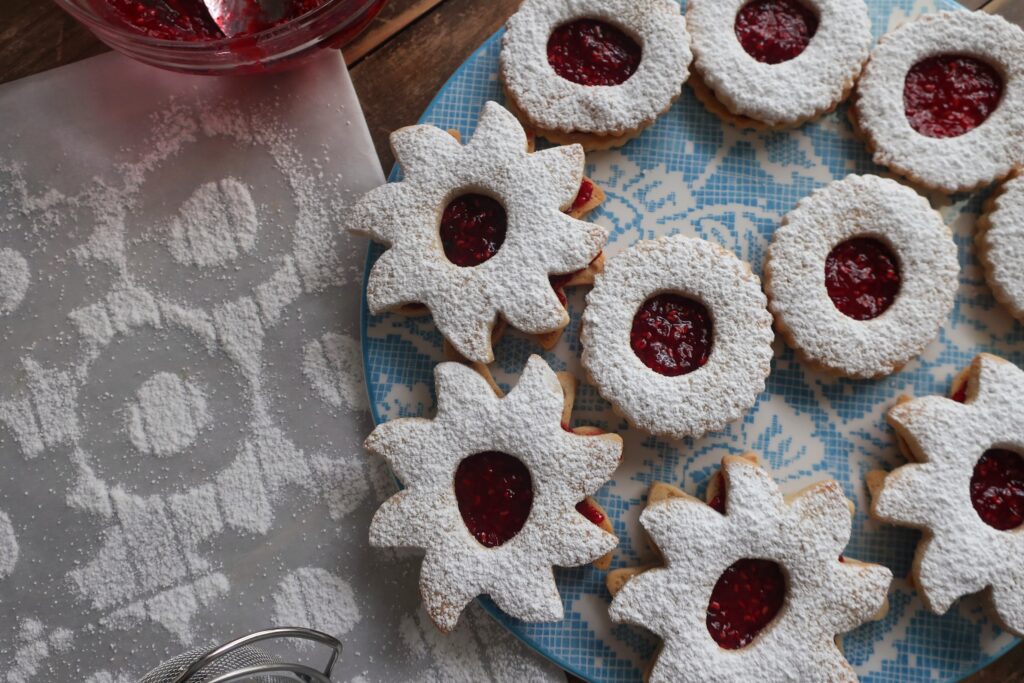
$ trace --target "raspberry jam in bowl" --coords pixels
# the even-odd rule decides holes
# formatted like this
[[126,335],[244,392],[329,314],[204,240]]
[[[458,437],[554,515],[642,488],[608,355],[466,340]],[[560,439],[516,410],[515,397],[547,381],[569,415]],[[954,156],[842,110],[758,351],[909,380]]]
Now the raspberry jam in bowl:
[[203,0],[56,0],[57,4],[87,27],[108,46],[134,59],[155,66],[185,73],[219,75],[275,72],[300,64],[325,47],[341,47],[358,35],[378,13],[388,0],[283,0],[276,4],[284,10],[271,21],[251,20],[229,37],[213,19]]

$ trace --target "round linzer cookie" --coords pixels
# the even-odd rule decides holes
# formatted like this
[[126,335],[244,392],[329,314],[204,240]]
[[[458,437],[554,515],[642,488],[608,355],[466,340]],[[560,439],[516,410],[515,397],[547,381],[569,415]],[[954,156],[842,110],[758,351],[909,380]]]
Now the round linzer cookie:
[[688,76],[691,58],[689,38],[679,4],[671,0],[526,0],[508,22],[500,56],[500,73],[511,107],[536,134],[558,144],[581,143],[587,151],[621,146],[639,134],[672,106]]
[[544,334],[563,329],[570,319],[549,278],[584,270],[598,257],[608,237],[606,228],[569,217],[583,182],[584,152],[578,144],[529,153],[527,135],[515,117],[495,102],[486,103],[474,137],[465,146],[447,132],[425,124],[397,130],[391,137],[392,148],[405,173],[403,180],[378,187],[360,198],[347,216],[348,228],[390,246],[372,267],[367,284],[367,302],[371,313],[406,309],[413,304],[422,304],[432,313],[437,328],[463,358],[487,364],[493,360],[492,331],[499,318],[529,334]]
[[649,432],[680,438],[718,430],[750,409],[763,390],[773,354],[771,320],[759,281],[746,264],[720,247],[704,240],[678,235],[640,243],[608,260],[588,295],[581,330],[582,362],[597,391],[630,423]]
[[729,123],[749,128],[782,128],[796,126],[831,110],[849,94],[869,55],[872,39],[868,10],[863,0],[688,0],[686,12],[687,25],[691,33],[694,56],[694,73],[689,82],[698,97],[706,107]]
[[477,595],[488,594],[505,613],[531,623],[563,619],[563,605],[551,571],[553,566],[578,566],[601,558],[618,544],[615,536],[602,529],[602,523],[589,508],[589,496],[610,478],[621,458],[622,440],[616,435],[578,433],[562,426],[568,397],[561,381],[539,356],[531,356],[516,387],[504,397],[497,393],[489,376],[463,364],[447,362],[436,365],[437,414],[434,419],[408,418],[380,424],[366,440],[367,451],[384,457],[406,488],[383,503],[370,524],[370,543],[375,546],[425,548],[419,586],[426,611],[441,631],[453,630],[464,607]]
[[851,116],[874,154],[874,161],[926,187],[949,193],[972,190],[1008,175],[1014,167],[1024,163],[1024,31],[1000,17],[982,12],[955,11],[927,15],[907,23],[882,37],[871,57],[858,84]]
[[610,608],[611,620],[644,626],[663,638],[664,642],[646,677],[649,682],[856,681],[857,677],[836,642],[837,636],[885,614],[892,575],[887,568],[846,558],[841,555],[850,538],[853,510],[837,481],[823,481],[786,498],[753,456],[725,456],[713,506],[665,484],[655,484],[640,520],[660,554],[664,567],[618,570],[609,574],[606,581],[613,598]]
[[983,354],[976,357],[967,371],[955,380],[950,399],[938,395],[915,399],[905,398],[888,412],[888,418],[911,462],[888,473],[870,472],[867,481],[873,497],[872,516],[882,521],[923,530],[912,569],[913,579],[926,605],[936,614],[944,614],[958,598],[981,591],[1003,628],[1021,637],[1024,633],[1024,489],[1024,371],[999,357]]
[[1003,183],[998,192],[986,203],[985,212],[978,224],[979,228],[976,239],[979,258],[984,266],[987,280],[997,300],[1002,304],[1019,320],[1024,321],[1024,176],[1016,173]]
[[947,227],[925,198],[896,181],[875,176],[852,175],[817,190],[790,212],[776,231],[765,263],[765,287],[778,330],[807,362],[833,373],[854,378],[880,377],[895,372],[920,353],[933,340],[952,309],[958,284],[959,265],[956,246]]

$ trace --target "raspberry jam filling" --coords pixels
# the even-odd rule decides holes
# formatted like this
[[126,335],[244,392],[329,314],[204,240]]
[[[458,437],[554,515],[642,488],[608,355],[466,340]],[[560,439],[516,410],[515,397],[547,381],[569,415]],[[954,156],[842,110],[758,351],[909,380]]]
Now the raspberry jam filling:
[[585,499],[576,504],[576,510],[591,522],[596,525],[601,525],[605,519],[605,515],[595,506],[591,504],[589,500]]
[[716,494],[708,503],[710,507],[711,507],[721,514],[725,514],[726,494],[726,486],[724,477],[720,471],[715,474],[715,482],[717,486]]
[[838,310],[847,316],[856,320],[868,320],[878,317],[890,307],[900,290],[901,279],[896,257],[886,245],[872,238],[855,238],[837,245],[828,255],[825,265],[825,285],[830,298]]
[[983,454],[975,466],[970,484],[971,497],[974,508],[983,522],[998,530],[1012,530],[1024,524],[1024,460],[1019,453],[1004,449],[990,449]]
[[742,7],[735,20],[734,30],[741,45],[747,53],[761,63],[776,64],[793,59],[804,51],[814,36],[818,26],[818,18],[812,11],[796,0],[753,0]]
[[439,230],[445,256],[454,264],[461,267],[477,266],[487,261],[497,253],[505,239],[507,227],[507,216],[504,207],[494,198],[480,194],[467,194],[455,198],[448,204],[443,213]]
[[783,605],[787,590],[785,577],[780,565],[773,561],[760,559],[742,559],[727,568],[715,585],[708,605],[706,622],[709,633],[720,647],[732,650],[746,647],[773,620]]
[[584,178],[579,189],[578,193],[571,206],[569,212],[573,212],[577,211],[590,202],[593,196],[595,187],[592,182],[585,178]]
[[469,456],[460,462],[455,474],[454,487],[460,513],[468,529],[477,541],[488,548],[500,546],[515,536],[523,527],[531,511],[533,492],[530,472],[520,460],[510,455],[494,451],[488,451]]
[[547,46],[548,62],[559,76],[575,83],[587,86],[611,86],[623,83],[635,73],[641,61],[642,49],[632,38],[619,29],[602,21],[591,19],[580,19],[557,27],[549,39]]
[[947,138],[960,136],[981,125],[997,107],[1001,99],[1004,80],[995,68],[975,58],[959,55],[940,55],[928,58],[914,65],[907,74],[904,87],[904,100],[905,114],[912,128],[924,136],[935,138]]
[[649,299],[643,303],[633,320],[630,339],[632,349],[647,367],[662,375],[673,377],[689,373],[701,367],[707,362],[712,350],[713,326],[710,314],[703,304],[687,297],[673,293],[663,293]]
[[[149,37],[167,40],[191,42],[223,39],[225,35],[218,26],[203,0],[92,0],[100,13]],[[323,5],[328,0],[284,0],[281,4],[281,15],[270,23],[263,19],[258,6],[253,6],[250,10],[251,17],[243,16],[245,33],[253,33],[267,29],[303,15]]]

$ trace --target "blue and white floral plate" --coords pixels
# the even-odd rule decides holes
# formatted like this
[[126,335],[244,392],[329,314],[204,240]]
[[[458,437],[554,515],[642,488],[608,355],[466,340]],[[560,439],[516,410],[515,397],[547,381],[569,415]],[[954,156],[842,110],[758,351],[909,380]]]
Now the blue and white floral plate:
[[[953,228],[962,261],[961,282],[954,313],[924,354],[895,376],[877,382],[836,379],[808,369],[777,339],[773,371],[755,409],[724,431],[697,440],[673,441],[654,438],[627,427],[590,386],[581,386],[574,417],[576,423],[600,425],[625,437],[625,458],[614,479],[595,496],[607,511],[621,540],[614,566],[636,565],[649,557],[637,522],[648,486],[655,480],[675,483],[693,494],[701,493],[724,453],[758,452],[786,490],[796,490],[813,481],[831,477],[839,481],[858,508],[848,556],[889,566],[895,574],[888,617],[844,636],[842,647],[864,682],[955,681],[997,658],[1017,642],[992,623],[976,596],[961,601],[941,618],[928,612],[907,579],[918,533],[879,525],[867,518],[866,471],[891,468],[902,463],[883,413],[901,392],[920,395],[946,392],[955,373],[981,351],[990,351],[1024,365],[1024,329],[994,303],[974,254],[972,231],[983,197],[931,198]],[[767,245],[782,216],[813,189],[850,173],[881,173],[851,131],[844,108],[796,131],[773,133],[742,132],[711,116],[686,88],[678,103],[649,130],[621,150],[588,155],[588,173],[607,192],[607,201],[590,218],[610,228],[609,256],[643,239],[681,232],[719,243],[760,271]],[[560,623],[526,624],[507,617],[483,599],[497,620],[539,652],[585,680],[606,683],[636,682],[657,646],[657,638],[642,629],[614,624],[608,620],[604,573],[588,567],[557,571],[567,617]],[[442,340],[429,317],[371,316],[364,304],[362,346],[372,411],[376,422],[407,416],[430,416],[434,410],[432,367],[442,359]],[[421,121],[471,134],[483,102],[502,99],[497,73],[500,33],[483,44],[445,85]],[[869,0],[876,37],[910,17],[955,6],[947,0]],[[578,333],[585,292],[577,289],[568,297],[572,321],[557,348],[543,355],[554,368],[582,376]],[[542,350],[524,336],[511,332],[497,345],[494,372],[505,389],[513,385],[528,355]],[[375,244],[369,251],[366,272],[382,250]]]

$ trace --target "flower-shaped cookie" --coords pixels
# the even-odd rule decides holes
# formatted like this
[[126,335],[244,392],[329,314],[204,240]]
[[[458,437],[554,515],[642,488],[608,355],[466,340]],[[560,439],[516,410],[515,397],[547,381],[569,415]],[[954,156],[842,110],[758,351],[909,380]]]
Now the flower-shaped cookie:
[[405,180],[378,187],[360,198],[348,216],[348,228],[391,246],[372,267],[367,286],[367,302],[374,314],[420,302],[430,310],[442,335],[467,359],[488,364],[493,360],[491,332],[499,316],[527,334],[549,333],[564,328],[569,319],[548,278],[585,269],[600,252],[608,238],[606,228],[574,219],[562,212],[575,201],[583,179],[584,153],[577,144],[529,153],[527,135],[513,115],[494,102],[485,104],[474,138],[464,146],[444,130],[422,124],[393,132],[390,143],[403,169]]
[[1024,480],[1024,376],[1024,372],[1010,362],[984,353],[975,358],[959,387],[955,387],[952,397],[931,396],[900,402],[887,415],[908,455],[916,462],[899,467],[883,478],[869,475],[869,484],[874,491],[872,515],[884,521],[920,529],[925,533],[918,546],[913,567],[914,580],[930,610],[943,615],[959,597],[987,589],[995,614],[1008,630],[1024,636]]
[[647,627],[665,639],[648,681],[853,681],[857,678],[835,641],[836,636],[880,615],[892,576],[889,569],[840,557],[850,537],[852,512],[840,486],[834,481],[820,482],[786,499],[766,472],[745,457],[727,456],[722,460],[726,496],[724,513],[681,492],[655,496],[639,519],[666,561],[666,566],[642,572],[618,587],[609,575],[609,586],[618,588],[609,610],[613,620]]
[[551,621],[563,618],[563,606],[552,573],[552,566],[577,566],[597,559],[615,547],[618,540],[576,510],[579,503],[608,480],[618,464],[622,449],[621,437],[610,434],[583,436],[562,428],[565,394],[557,376],[539,356],[531,356],[517,386],[501,398],[483,374],[452,361],[436,366],[437,416],[432,420],[409,418],[381,424],[366,441],[367,450],[384,456],[407,488],[383,503],[371,523],[370,540],[373,545],[425,548],[420,587],[427,612],[442,631],[451,631],[468,601],[486,592],[504,612],[526,621]]

